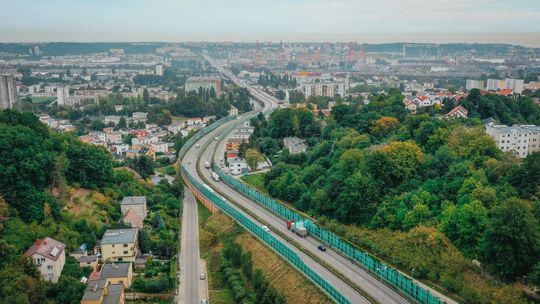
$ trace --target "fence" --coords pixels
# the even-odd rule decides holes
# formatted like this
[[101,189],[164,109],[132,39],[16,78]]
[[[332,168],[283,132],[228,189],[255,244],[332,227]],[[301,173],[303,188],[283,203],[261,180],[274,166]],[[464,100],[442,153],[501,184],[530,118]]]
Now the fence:
[[[212,190],[205,187],[191,176],[187,170],[181,164],[181,171],[183,175],[196,190],[203,195],[222,211],[231,217],[246,229],[268,245],[301,272],[338,303],[348,304],[352,303],[348,299],[318,274],[303,262],[301,258],[291,249],[266,231],[261,227],[236,209],[231,206],[227,200],[217,194]],[[226,122],[236,117],[227,117],[217,121],[210,125],[202,129],[198,132],[186,142],[179,152],[178,157],[181,160],[189,147],[202,137]]]
[[347,242],[333,232],[321,227],[280,203],[227,174],[223,170],[213,163],[213,169],[220,177],[225,182],[234,188],[265,207],[275,214],[286,220],[304,221],[309,234],[328,244],[335,249],[339,251],[344,255],[360,264],[363,268],[367,270],[407,297],[421,304],[441,304],[446,302],[434,295],[407,276]]

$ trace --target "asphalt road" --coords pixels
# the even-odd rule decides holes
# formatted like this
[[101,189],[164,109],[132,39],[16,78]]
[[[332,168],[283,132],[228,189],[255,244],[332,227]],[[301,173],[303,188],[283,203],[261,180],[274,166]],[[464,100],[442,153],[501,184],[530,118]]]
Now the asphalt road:
[[179,303],[188,304],[199,304],[201,299],[207,299],[207,280],[200,280],[200,272],[207,272],[200,266],[199,247],[198,215],[197,204],[195,198],[191,192],[186,187],[183,202],[182,229],[182,233],[180,259],[180,278]]
[[[200,182],[220,191],[230,198],[236,203],[249,210],[262,221],[261,225],[266,225],[273,230],[278,230],[301,245],[304,249],[317,256],[358,286],[379,302],[392,304],[410,303],[410,301],[346,258],[331,249],[321,253],[317,248],[319,242],[311,237],[301,238],[290,232],[286,227],[286,222],[263,207],[222,182],[216,182],[211,179],[211,171],[204,168],[204,162],[214,158],[215,163],[219,165],[224,149],[224,144],[214,141],[204,150],[192,148],[187,152],[184,164],[190,173]],[[335,275],[314,260],[300,251],[291,244],[292,249],[296,251],[304,261],[308,265],[339,290],[354,303],[364,303],[368,301]],[[218,128],[203,138],[198,142],[201,147],[226,130],[233,122],[229,122]],[[277,106],[267,95],[250,88],[252,95],[265,102],[265,109]],[[229,77],[238,84],[244,84],[227,71],[220,69],[221,72]],[[205,178],[201,178],[196,171],[197,159],[201,155],[200,171]],[[433,294],[437,294],[450,303],[457,303],[450,299],[433,290]],[[276,235],[286,245],[288,242]],[[257,222],[251,216],[245,215]],[[236,208],[243,213],[241,209]]]

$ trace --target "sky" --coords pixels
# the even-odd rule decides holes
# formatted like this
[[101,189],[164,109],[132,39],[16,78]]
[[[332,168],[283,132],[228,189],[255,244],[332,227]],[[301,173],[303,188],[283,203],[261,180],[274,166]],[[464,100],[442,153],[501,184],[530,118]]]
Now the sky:
[[0,41],[8,42],[59,41],[277,41],[354,41],[371,43],[392,42],[501,42],[540,47],[540,0],[335,0],[0,0]]

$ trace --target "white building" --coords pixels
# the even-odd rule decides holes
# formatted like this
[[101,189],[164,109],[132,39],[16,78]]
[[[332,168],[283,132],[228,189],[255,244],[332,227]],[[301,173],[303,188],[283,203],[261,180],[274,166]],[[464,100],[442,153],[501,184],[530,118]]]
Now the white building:
[[283,139],[284,143],[284,147],[288,150],[290,154],[296,154],[305,152],[307,147],[304,140],[301,139],[296,137],[287,137]]
[[133,209],[138,216],[142,219],[144,220],[146,218],[147,214],[147,203],[146,196],[132,196],[128,197],[123,197],[122,201],[120,202],[121,212],[122,214],[126,213],[129,209]]
[[167,143],[159,141],[158,142],[152,143],[150,145],[151,149],[155,152],[154,153],[162,152],[160,153],[167,153],[168,151],[168,143]]
[[164,72],[164,68],[163,64],[157,64],[155,68],[155,74],[159,76],[163,76]]
[[121,144],[122,142],[122,135],[120,132],[114,131],[112,132],[106,133],[106,137],[107,143],[112,144]]
[[122,116],[112,115],[107,115],[106,117],[105,115],[104,122],[107,126],[108,125],[111,123],[115,125],[118,125],[120,121],[121,117]]
[[506,84],[504,80],[494,79],[488,79],[487,81],[487,85],[486,89],[489,91],[497,91],[504,88]]
[[505,88],[507,89],[511,89],[514,93],[521,94],[524,89],[524,80],[522,79],[517,79],[507,78],[505,81]]
[[530,125],[515,125],[511,126],[488,124],[486,127],[486,133],[493,138],[500,149],[505,152],[511,151],[521,158],[525,158],[529,154],[540,150],[540,126]]
[[67,87],[58,87],[57,90],[57,102],[58,106],[71,106],[69,99],[69,87],[65,86]]
[[320,96],[333,97],[337,95],[344,97],[347,90],[347,86],[346,82],[305,82],[301,84],[301,89],[307,99],[310,96]]
[[248,166],[246,160],[242,158],[235,158],[229,161],[228,161],[230,172],[231,174],[236,175],[244,174],[248,172]]
[[148,114],[144,112],[134,112],[132,116],[132,121],[136,123],[141,122],[146,122],[147,120],[147,116]]
[[15,78],[11,75],[0,75],[0,109],[11,109],[18,99],[17,94]]
[[198,92],[200,87],[204,90],[210,90],[211,88],[215,89],[216,95],[221,95],[221,79],[217,77],[209,76],[203,77],[189,77],[185,84],[185,90],[186,94],[191,91],[194,91]]
[[25,253],[25,256],[33,258],[44,280],[54,282],[52,283],[57,283],[65,263],[65,244],[48,237],[41,240],[37,240]]
[[484,81],[480,80],[476,80],[468,79],[466,83],[466,90],[476,89],[483,90],[484,90]]

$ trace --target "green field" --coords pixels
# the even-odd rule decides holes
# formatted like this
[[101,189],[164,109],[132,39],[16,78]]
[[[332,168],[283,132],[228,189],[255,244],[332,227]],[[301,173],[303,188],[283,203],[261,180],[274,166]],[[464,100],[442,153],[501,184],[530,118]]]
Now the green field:
[[267,193],[267,192],[264,185],[264,174],[251,174],[249,175],[243,176],[242,175],[241,180],[248,184],[265,193]]
[[53,98],[49,97],[32,97],[31,100],[32,98],[32,103],[36,103],[49,102],[53,100]]

